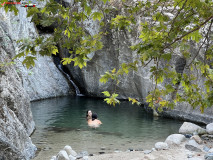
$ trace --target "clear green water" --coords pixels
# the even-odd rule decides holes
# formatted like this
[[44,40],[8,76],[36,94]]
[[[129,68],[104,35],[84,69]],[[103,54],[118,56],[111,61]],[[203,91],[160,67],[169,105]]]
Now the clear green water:
[[[93,154],[99,154],[99,152],[103,152],[108,153],[116,150],[125,151],[130,148],[135,149],[151,149],[156,142],[165,140],[167,136],[174,133],[178,133],[178,130],[182,123],[183,122],[170,119],[161,118],[157,118],[145,112],[142,107],[136,105],[132,105],[128,102],[124,101],[119,105],[115,107],[107,105],[103,100],[84,97],[70,97],[66,97],[44,100],[32,103],[32,111],[35,123],[37,128],[32,137],[33,142],[41,150],[35,159],[47,159],[56,154],[66,145],[70,145],[76,152],[85,151],[85,150]],[[87,110],[91,110],[97,113],[99,118],[103,124],[100,128],[94,129],[88,127],[86,121],[85,116]]]

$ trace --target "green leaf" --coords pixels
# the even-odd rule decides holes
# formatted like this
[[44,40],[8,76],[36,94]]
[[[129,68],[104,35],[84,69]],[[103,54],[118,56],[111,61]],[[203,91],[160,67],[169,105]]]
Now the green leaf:
[[94,12],[92,15],[93,20],[95,21],[97,18],[100,22],[103,16],[103,13],[99,12]]
[[110,97],[111,96],[109,92],[107,91],[103,91],[105,92],[102,92],[105,96]]
[[25,58],[23,62],[21,62],[25,65],[27,65],[25,66],[29,69],[31,66],[35,66],[35,62],[34,62],[36,59],[36,57],[28,56],[26,57]]

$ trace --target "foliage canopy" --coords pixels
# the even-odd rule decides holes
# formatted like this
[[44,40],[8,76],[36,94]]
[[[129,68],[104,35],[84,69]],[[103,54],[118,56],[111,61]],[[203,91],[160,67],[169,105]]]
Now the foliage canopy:
[[[68,5],[62,5],[62,1],[58,3],[52,0],[48,0],[43,8],[28,8],[28,15],[36,25],[47,26],[53,26],[54,31],[51,37],[46,38],[41,35],[34,40],[21,40],[20,52],[15,58],[25,56],[23,63],[29,68],[34,62],[38,50],[40,55],[47,55],[56,54],[58,51],[57,45],[59,44],[64,48],[68,49],[71,57],[63,58],[62,62],[64,66],[74,61],[74,65],[81,68],[85,67],[90,59],[88,55],[92,52],[102,49],[103,45],[101,41],[102,36],[107,35],[106,25],[117,31],[133,32],[136,27],[140,33],[138,38],[141,39],[137,44],[129,47],[140,57],[132,63],[123,63],[119,69],[115,69],[108,71],[100,77],[100,82],[105,83],[111,79],[118,85],[120,76],[127,74],[132,70],[137,70],[137,64],[141,63],[145,68],[152,63],[153,65],[149,66],[154,86],[153,90],[147,95],[146,100],[151,107],[158,107],[159,111],[164,107],[168,107],[173,108],[177,102],[187,102],[193,107],[199,107],[202,113],[206,107],[213,105],[213,42],[213,24],[213,1],[209,0],[145,0],[141,1],[123,0],[74,0]],[[183,59],[187,61],[185,68],[189,72],[177,72],[170,64],[172,58],[176,53],[178,47],[179,53]],[[96,21],[100,26],[99,33],[91,35],[86,29],[85,22],[91,20]],[[102,93],[107,97],[105,100],[108,104],[114,104],[119,103],[118,94],[106,91]],[[196,83],[197,78],[195,74],[202,75],[204,82],[204,87]],[[4,5],[5,11],[15,11],[17,14],[17,9],[12,6]],[[190,48],[193,44],[197,49],[196,53],[191,53]],[[109,21],[105,20],[108,15],[113,13],[115,16]],[[133,98],[129,98],[130,102],[140,104],[137,100]],[[166,66],[159,65],[163,61],[168,62]],[[157,86],[163,83],[165,87],[162,89]],[[182,86],[182,91],[178,92],[179,87]],[[141,23],[137,24],[139,16]]]

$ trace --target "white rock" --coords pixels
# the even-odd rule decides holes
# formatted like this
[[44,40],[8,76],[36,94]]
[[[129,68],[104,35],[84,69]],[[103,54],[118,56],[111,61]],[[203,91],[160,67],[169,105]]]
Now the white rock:
[[164,142],[158,142],[155,144],[155,148],[158,150],[164,150],[168,149],[168,144]]
[[71,154],[72,150],[71,146],[67,145],[64,147],[64,149],[67,153],[69,156]]
[[213,153],[213,148],[212,148],[207,152],[212,153]]
[[187,144],[190,145],[194,146],[195,147],[199,148],[200,146],[196,141],[192,139],[193,140],[189,140]]
[[172,145],[180,145],[180,143],[186,140],[185,136],[181,134],[173,134],[169,136],[168,136],[166,140],[165,141],[169,146]]
[[202,140],[201,139],[198,135],[195,135],[193,136],[189,139],[194,139],[198,144],[202,144]]
[[213,136],[213,123],[211,123],[207,125],[206,128],[208,134],[212,134]]
[[54,156],[50,159],[52,160],[56,160],[56,156]]
[[72,152],[68,155],[72,155],[74,157],[78,156],[77,155],[77,153],[73,150],[70,151]]
[[56,158],[56,160],[70,160],[68,155],[66,151],[65,150],[61,150],[58,154]]
[[77,158],[71,155],[69,155],[69,160],[76,160]]
[[84,156],[83,159],[84,160],[89,160],[89,157],[88,156]]
[[182,126],[180,127],[179,132],[179,133],[184,134],[205,134],[206,133],[206,129],[202,128],[199,126],[195,124],[188,122],[184,122]]

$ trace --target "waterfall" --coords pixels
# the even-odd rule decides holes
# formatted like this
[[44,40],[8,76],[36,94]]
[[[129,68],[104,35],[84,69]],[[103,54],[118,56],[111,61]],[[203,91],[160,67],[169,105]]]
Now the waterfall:
[[77,86],[72,80],[70,76],[70,75],[63,71],[65,70],[62,69],[62,65],[60,64],[59,63],[58,68],[63,74],[65,74],[68,79],[72,84],[74,86],[75,90],[77,96],[83,96],[83,94],[81,94],[79,88]]

